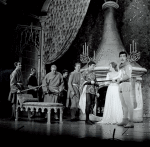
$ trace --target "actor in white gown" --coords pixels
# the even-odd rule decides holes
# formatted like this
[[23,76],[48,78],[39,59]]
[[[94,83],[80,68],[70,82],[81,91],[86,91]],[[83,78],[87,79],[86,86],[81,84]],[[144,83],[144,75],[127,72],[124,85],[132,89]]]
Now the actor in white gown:
[[105,85],[109,85],[107,90],[106,95],[104,110],[103,116],[101,121],[100,121],[96,123],[109,124],[116,124],[121,122],[123,118],[123,111],[119,95],[119,86],[116,82],[115,80],[119,77],[121,73],[117,72],[118,71],[117,68],[117,64],[113,62],[111,62],[110,65],[110,70],[109,68],[110,72],[107,75],[106,80],[113,80],[110,82],[105,82]]

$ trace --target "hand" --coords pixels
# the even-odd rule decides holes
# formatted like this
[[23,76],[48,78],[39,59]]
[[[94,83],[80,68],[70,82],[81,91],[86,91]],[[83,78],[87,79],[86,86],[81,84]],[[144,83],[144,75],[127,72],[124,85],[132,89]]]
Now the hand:
[[112,79],[112,82],[114,83],[118,82],[114,79]]
[[74,90],[73,92],[72,90],[71,93],[74,97],[75,93]]
[[97,97],[99,97],[101,95],[98,93],[96,93]]
[[42,93],[45,95],[49,93],[46,91]]
[[91,84],[95,84],[95,81],[91,81]]
[[117,79],[117,83],[119,84],[120,83],[120,79]]
[[98,85],[99,83],[99,87],[104,86],[106,84],[103,82],[99,82]]
[[17,93],[21,93],[20,89],[19,91],[18,89]]
[[56,93],[60,93],[62,91],[56,90],[55,91]]

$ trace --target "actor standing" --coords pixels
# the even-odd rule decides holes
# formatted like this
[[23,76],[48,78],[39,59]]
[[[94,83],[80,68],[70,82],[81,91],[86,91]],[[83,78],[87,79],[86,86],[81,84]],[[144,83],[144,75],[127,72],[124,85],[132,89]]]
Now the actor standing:
[[68,87],[68,74],[69,74],[68,70],[64,69],[62,72],[63,79],[64,83],[64,88],[61,95],[62,96],[61,100],[62,98],[62,103],[64,106],[65,108],[66,104],[67,95]]
[[[94,112],[93,111],[93,110],[95,102],[95,96],[99,94],[97,94],[97,90],[96,85],[97,87],[96,80],[96,76],[94,71],[95,65],[96,63],[92,61],[91,60],[88,64],[88,69],[83,72],[81,79],[81,89],[82,93],[80,99],[80,107],[83,113],[85,112],[86,114],[86,124],[90,124],[91,125],[95,123],[90,120],[89,119],[89,114]],[[84,103],[83,105],[84,102],[81,100],[85,99],[85,105]],[[83,83],[87,83],[86,85]],[[85,92],[85,96],[84,94]]]
[[[132,128],[134,127],[133,120],[133,101],[131,97],[130,98],[131,85],[131,81],[132,67],[128,61],[127,60],[127,53],[123,51],[119,53],[119,57],[121,61],[121,63],[119,67],[121,73],[121,77],[117,79],[117,83],[119,83],[120,98],[123,109],[123,115],[124,113],[123,121],[117,125],[121,126],[124,126],[126,128]],[[129,115],[129,119],[128,121],[128,117]]]
[[15,69],[11,74],[10,77],[10,91],[8,99],[8,102],[9,100],[12,104],[12,114],[10,119],[15,119],[16,106],[17,100],[17,93],[20,93],[21,90],[23,90],[23,78],[21,70],[21,63],[19,62],[15,62],[14,64],[16,68]]
[[[36,69],[35,68],[31,68],[31,73],[28,78],[27,83],[28,88],[32,90],[28,90],[27,93],[28,94],[30,94],[34,97],[32,98],[37,98],[37,89],[34,87],[38,86],[37,82],[36,73]],[[35,115],[35,111],[31,112],[29,112],[30,117],[34,117]],[[34,88],[36,89],[33,89]],[[33,114],[30,114],[31,113]]]
[[[43,81],[42,85],[46,85],[41,88],[43,88],[44,98],[44,102],[58,103],[61,101],[59,100],[60,96],[59,95],[62,90],[63,90],[64,86],[63,78],[61,73],[57,72],[57,68],[56,65],[52,65],[51,68],[51,72],[48,73],[45,77]],[[54,116],[56,120],[57,118],[58,120],[58,115],[57,117],[56,112]]]
[[76,117],[76,116],[78,112],[79,105],[80,91],[79,92],[80,80],[81,75],[80,71],[81,65],[80,63],[76,63],[75,66],[75,70],[72,72],[71,73],[69,78],[68,87],[67,102],[66,107],[70,106],[69,105],[69,98],[71,101],[71,107],[70,105],[71,113],[71,121],[75,121],[79,119],[77,118]]
[[37,89],[31,89],[34,88],[39,85],[37,83],[36,73],[36,69],[35,68],[31,68],[31,73],[28,78],[27,83],[28,88],[32,90],[28,90],[27,93],[29,94],[33,94],[31,95],[35,98],[37,98]]

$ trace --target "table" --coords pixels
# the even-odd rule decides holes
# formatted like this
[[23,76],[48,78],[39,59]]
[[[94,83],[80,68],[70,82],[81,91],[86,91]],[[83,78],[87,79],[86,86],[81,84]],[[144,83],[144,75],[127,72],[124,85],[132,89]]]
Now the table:
[[16,111],[16,119],[14,120],[18,121],[18,114],[19,108],[21,111],[25,111],[23,110],[28,111],[30,109],[31,112],[35,110],[36,110],[37,113],[40,108],[43,113],[46,108],[47,112],[47,124],[51,124],[51,110],[54,109],[54,112],[57,112],[59,108],[60,112],[60,114],[59,123],[63,123],[62,119],[63,111],[63,104],[58,103],[42,102],[26,102],[21,105],[23,106],[19,105],[17,106]]

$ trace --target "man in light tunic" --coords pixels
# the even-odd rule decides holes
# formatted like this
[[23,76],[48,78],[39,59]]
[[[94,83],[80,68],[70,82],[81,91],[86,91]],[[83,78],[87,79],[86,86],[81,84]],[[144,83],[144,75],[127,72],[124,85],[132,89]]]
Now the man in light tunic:
[[[44,102],[58,103],[61,101],[59,100],[60,96],[59,97],[60,92],[64,89],[64,84],[62,74],[56,71],[57,69],[56,65],[52,65],[51,68],[51,72],[48,73],[45,77],[42,83],[42,85],[45,85],[41,88],[43,88],[44,98]],[[58,119],[58,117],[56,113],[55,112],[54,118],[57,119]]]
[[70,105],[71,113],[71,121],[75,121],[79,119],[78,118],[77,114],[79,111],[79,106],[80,90],[79,92],[80,80],[81,75],[80,71],[81,65],[80,63],[76,63],[75,66],[75,70],[72,72],[71,73],[69,77],[68,85],[68,89],[67,100],[66,107],[70,106],[69,105],[69,99],[71,102],[71,107]]
[[[117,80],[118,85],[119,83],[120,98],[123,110],[123,114],[124,114],[122,122],[117,125],[121,126],[124,126],[126,128],[132,128],[134,127],[133,120],[133,109],[134,109],[133,105],[133,101],[130,95],[131,89],[131,81],[132,67],[128,61],[127,60],[127,53],[123,51],[119,53],[119,57],[121,61],[121,64],[119,65],[119,69],[121,73],[121,75]],[[129,116],[129,120],[128,118]]]

